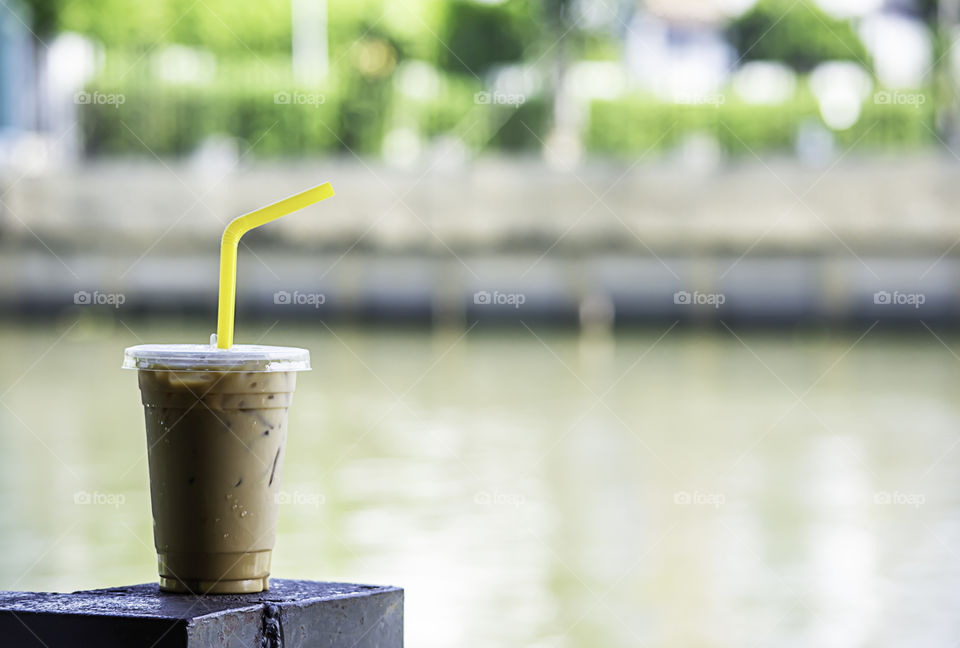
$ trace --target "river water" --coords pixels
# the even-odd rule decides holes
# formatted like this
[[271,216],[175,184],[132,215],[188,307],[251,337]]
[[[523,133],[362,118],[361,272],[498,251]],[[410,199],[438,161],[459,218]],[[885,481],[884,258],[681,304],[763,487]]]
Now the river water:
[[[956,340],[924,330],[898,335],[879,326],[828,334],[653,329],[604,337],[533,328],[416,331],[266,324],[237,331],[242,341],[303,346],[312,351],[314,371],[300,376],[291,416],[274,576],[402,585],[406,589],[406,636],[410,646],[664,646],[954,646],[960,638],[954,595],[960,586],[960,362]],[[119,369],[123,347],[141,342],[204,341],[207,328],[190,323],[78,320],[49,325],[0,325],[0,588],[67,591],[155,580],[143,423],[135,374]]]

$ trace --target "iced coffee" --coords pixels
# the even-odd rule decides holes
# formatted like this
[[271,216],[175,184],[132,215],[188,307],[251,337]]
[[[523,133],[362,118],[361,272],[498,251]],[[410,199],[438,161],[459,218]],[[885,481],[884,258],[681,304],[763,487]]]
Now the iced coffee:
[[271,556],[275,540],[280,486],[287,435],[287,416],[294,392],[297,371],[309,368],[309,354],[301,349],[237,345],[226,351],[202,345],[144,345],[128,349],[125,365],[139,370],[139,383],[145,414],[154,529],[161,588],[168,591],[202,593],[243,593],[267,590]]

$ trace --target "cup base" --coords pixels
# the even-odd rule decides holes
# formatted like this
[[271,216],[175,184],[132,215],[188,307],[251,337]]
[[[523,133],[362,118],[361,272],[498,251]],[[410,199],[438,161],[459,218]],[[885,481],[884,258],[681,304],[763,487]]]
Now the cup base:
[[161,591],[174,593],[195,594],[233,594],[256,593],[268,591],[269,587],[269,577],[255,579],[208,581],[196,580],[182,581],[177,579],[160,576],[159,581],[159,587]]
[[159,584],[161,591],[200,594],[227,594],[254,593],[268,590],[270,569],[271,550],[246,552],[216,553],[158,553]]

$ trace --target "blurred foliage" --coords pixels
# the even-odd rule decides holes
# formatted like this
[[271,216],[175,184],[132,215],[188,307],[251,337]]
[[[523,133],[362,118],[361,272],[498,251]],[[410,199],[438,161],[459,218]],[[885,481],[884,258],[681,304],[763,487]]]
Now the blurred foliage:
[[343,149],[359,152],[378,152],[388,122],[393,96],[392,75],[402,57],[400,45],[387,34],[377,30],[375,24],[365,27],[364,35],[350,47],[345,65],[348,69],[346,73],[337,75],[342,98],[336,126],[338,142]]
[[702,133],[715,136],[726,153],[740,153],[752,150],[788,149],[792,144],[797,125],[805,118],[816,115],[816,106],[811,102],[799,102],[786,107],[772,107],[745,105],[728,102],[716,107],[708,104],[690,105],[677,105],[665,103],[651,97],[636,96],[612,101],[596,101],[592,103],[586,147],[593,152],[618,155],[633,155],[647,151],[652,153],[675,147],[690,133]]
[[842,149],[851,146],[862,137],[858,144],[875,149],[902,149],[919,147],[936,143],[937,115],[938,111],[936,105],[930,100],[919,106],[906,104],[879,104],[869,100],[863,104],[860,118],[855,126],[835,134]]
[[596,61],[618,61],[621,56],[621,48],[619,44],[611,40],[607,34],[595,32],[586,32],[582,34],[581,45],[581,55],[583,60]]
[[833,18],[822,10],[811,0],[760,0],[753,7],[732,21],[728,29],[728,35],[742,60],[772,60],[781,61],[800,71],[808,71],[819,63],[830,60],[852,60],[867,64],[868,60],[866,50],[848,21]]
[[[544,66],[555,66],[553,59],[615,61],[623,55],[617,23],[602,29],[580,28],[576,13],[584,8],[575,0],[506,0],[497,4],[472,0],[348,0],[328,2],[329,74],[317,87],[305,87],[294,79],[291,67],[291,0],[263,0],[257,3],[180,0],[132,3],[128,0],[29,0],[38,34],[64,29],[91,36],[104,44],[104,66],[87,90],[126,95],[124,106],[91,103],[79,107],[87,154],[144,153],[144,145],[158,155],[187,155],[208,138],[226,135],[240,140],[261,156],[302,155],[350,150],[359,154],[380,154],[390,132],[413,133],[421,143],[455,134],[473,149],[538,150],[548,134],[553,112],[549,81],[543,95],[529,98],[520,106],[478,105],[474,93],[489,90],[485,82],[499,66],[536,61],[545,53]],[[588,150],[598,154],[634,155],[647,149],[662,150],[681,144],[690,134],[707,133],[728,153],[793,150],[801,125],[821,122],[813,96],[805,89],[780,106],[755,106],[732,100],[720,105],[673,105],[644,95],[591,103],[585,137]],[[761,0],[729,25],[728,34],[744,60],[773,58],[804,71],[825,60],[868,60],[850,22],[829,17],[810,0]],[[930,142],[935,101],[919,106],[865,104],[858,124],[834,135],[839,145],[851,144],[864,133],[863,145],[910,146]],[[205,61],[206,71],[192,81],[165,79],[160,59],[171,44],[190,47],[186,54]],[[277,93],[325,99],[296,103],[277,102]],[[420,76],[405,90],[401,72],[412,66]],[[931,0],[923,5],[929,13],[935,7]]]
[[35,36],[44,39],[57,31],[60,26],[60,22],[59,18],[62,8],[63,0],[23,0],[22,3],[28,9],[29,15],[30,28]]
[[[159,88],[155,85],[141,84],[117,87],[101,86],[97,90],[102,93],[123,92],[126,100],[121,109],[107,104],[86,104],[81,112],[81,125],[87,154],[131,154],[182,155],[192,152],[207,136],[226,135],[241,139],[241,150],[255,145],[256,153],[263,155],[299,155],[331,150],[337,148],[336,125],[338,106],[336,97],[325,95],[323,103],[279,103],[273,90],[259,87],[207,85],[198,87],[175,87]],[[301,93],[304,97],[304,91],[295,90],[287,94]]]
[[259,0],[253,3],[224,0],[169,0],[133,3],[128,0],[89,0],[63,4],[59,22],[60,28],[88,35],[113,48],[142,52],[153,48],[159,43],[173,43],[201,47],[218,54],[245,53],[289,53],[291,45],[290,0]]
[[537,33],[536,6],[531,0],[508,0],[500,4],[486,4],[463,0],[453,0],[447,3],[440,40],[439,61],[444,70],[481,77],[495,65],[521,60],[530,35]]
[[552,104],[542,99],[534,98],[515,108],[506,107],[501,110],[509,111],[505,120],[501,119],[497,121],[498,128],[490,141],[489,147],[509,151],[538,150],[542,147],[541,143],[547,136]]
[[[587,149],[595,153],[632,157],[648,151],[654,153],[674,148],[693,133],[715,137],[723,152],[732,155],[777,151],[788,153],[793,152],[801,126],[813,123],[822,124],[816,102],[808,92],[800,92],[794,100],[782,105],[755,105],[729,100],[717,106],[707,104],[687,105],[666,104],[651,97],[636,96],[612,101],[596,101],[592,104],[586,139]],[[869,103],[863,103],[860,120],[851,128],[833,133],[840,148],[856,145],[870,148],[909,148],[931,143],[936,111],[930,103],[919,106]]]
[[[241,58],[220,66],[214,82],[170,83],[145,75],[129,75],[131,60],[115,57],[87,91],[126,95],[122,106],[92,103],[79,106],[86,154],[134,154],[187,155],[209,137],[228,136],[241,139],[241,150],[253,145],[258,156],[303,155],[351,151],[358,154],[380,154],[387,131],[394,128],[407,128],[426,140],[457,132],[473,150],[496,148],[511,150],[536,149],[546,133],[550,111],[547,101],[532,97],[519,107],[477,104],[474,95],[485,87],[473,77],[437,72],[436,94],[415,98],[398,91],[394,71],[395,52],[387,41],[367,35],[368,43],[353,48],[353,57],[371,59],[361,64],[344,58],[342,65],[359,65],[361,70],[326,81],[321,89],[298,86],[283,59],[264,58],[255,65]],[[363,53],[368,46],[376,53]],[[426,62],[417,64],[433,70]]]

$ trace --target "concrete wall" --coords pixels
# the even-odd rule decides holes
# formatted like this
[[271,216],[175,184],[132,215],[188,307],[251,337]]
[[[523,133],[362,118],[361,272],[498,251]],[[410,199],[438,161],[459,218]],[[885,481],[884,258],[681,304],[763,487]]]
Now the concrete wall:
[[[346,161],[242,169],[217,181],[185,166],[98,164],[63,173],[7,182],[0,242],[0,304],[10,313],[90,306],[108,313],[214,312],[219,236],[227,219],[322,180],[333,180],[338,197],[250,235],[241,251],[238,307],[246,316],[319,318],[449,320],[538,318],[564,322],[635,322],[676,319],[773,322],[870,320],[955,321],[960,315],[960,226],[955,207],[960,201],[957,165],[931,158],[908,162],[843,162],[831,170],[809,170],[785,164],[748,164],[703,176],[668,167],[588,166],[575,175],[549,171],[534,161],[479,161],[467,168],[405,172]],[[75,304],[76,294],[123,294],[123,305]]]
[[551,171],[537,160],[490,159],[450,168],[442,164],[403,171],[352,159],[239,167],[227,175],[182,164],[137,161],[88,164],[75,169],[36,176],[9,173],[1,180],[0,233],[2,240],[35,244],[34,236],[86,250],[117,251],[118,245],[134,250],[155,244],[155,251],[208,250],[230,218],[324,180],[333,181],[338,198],[299,216],[274,224],[260,236],[305,249],[341,250],[360,239],[360,248],[388,251],[501,250],[542,251],[551,244],[555,253],[620,251],[658,254],[718,251],[739,254],[744,251],[835,252],[849,247],[859,252],[940,254],[960,235],[960,221],[954,208],[960,203],[960,166],[953,160],[926,157],[907,160],[842,160],[830,169],[808,169],[791,162],[744,161],[708,174],[665,164],[595,163],[569,173]]

